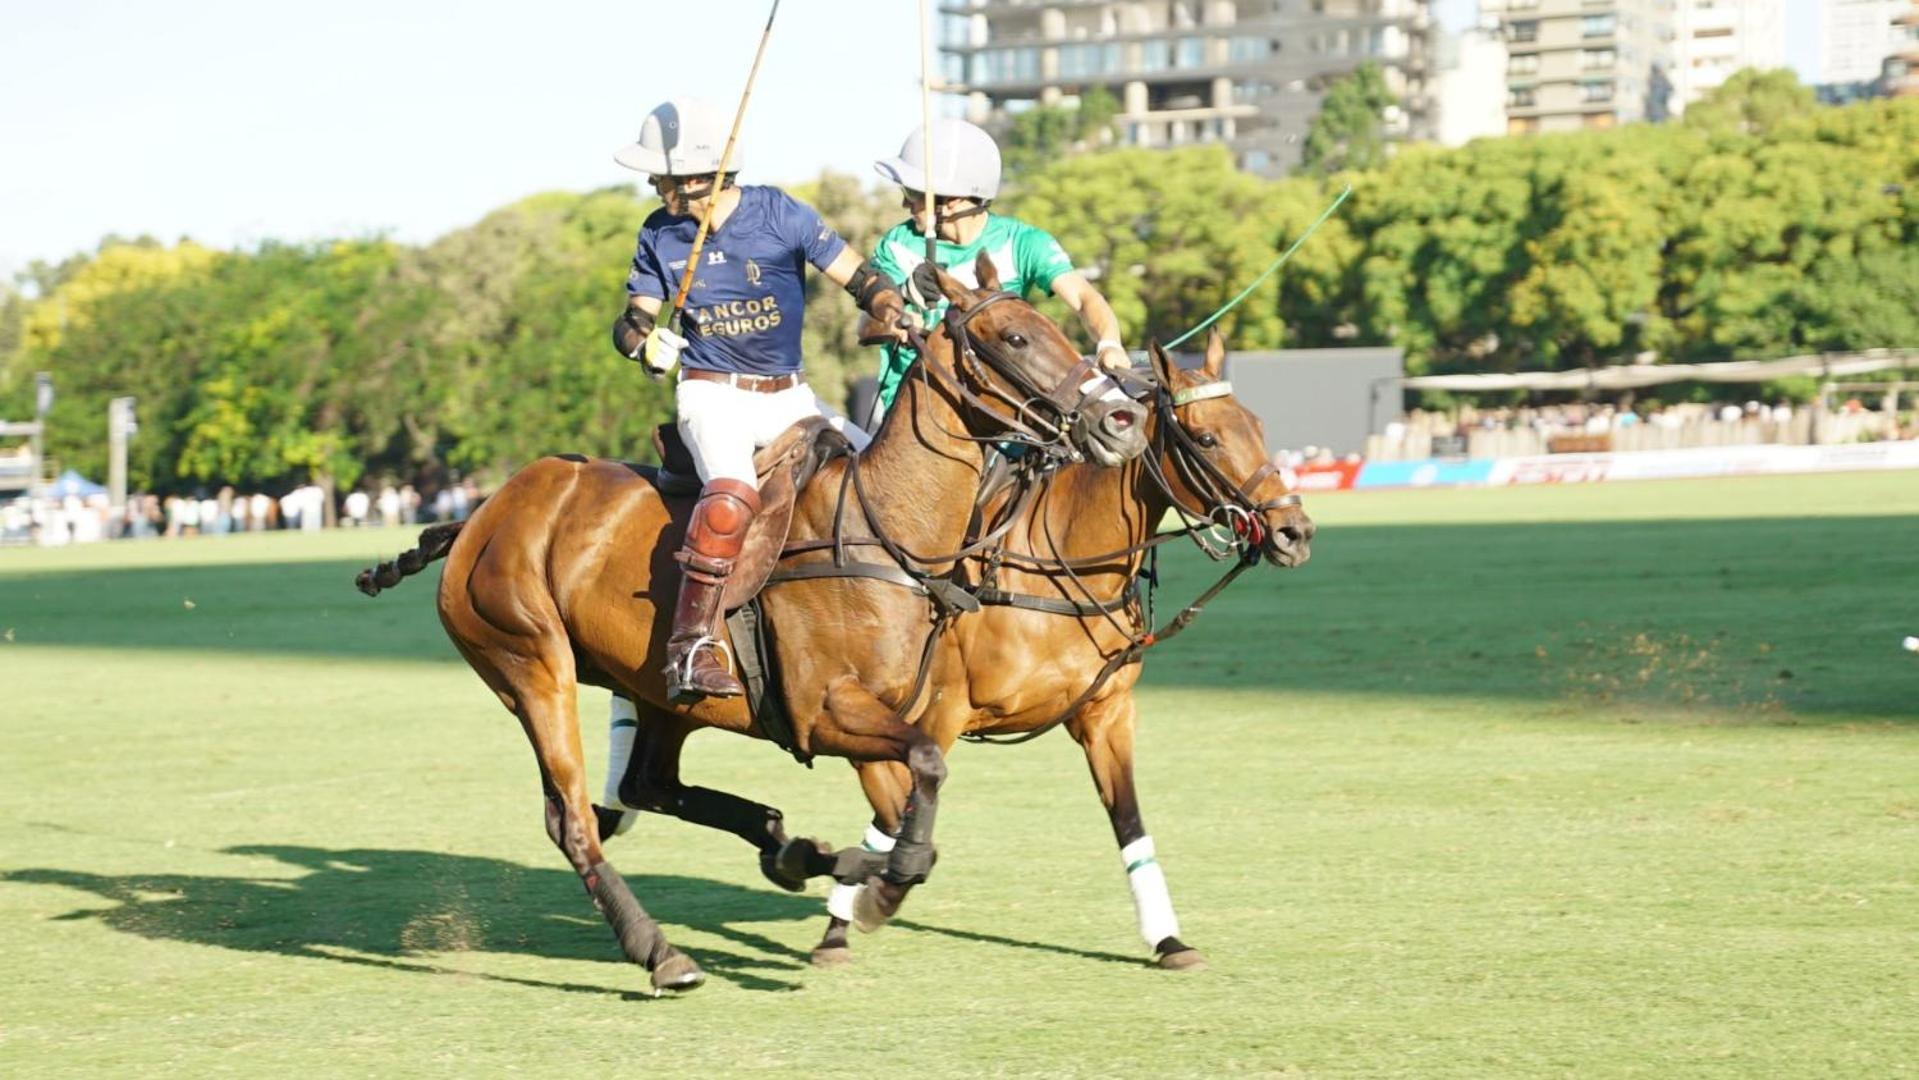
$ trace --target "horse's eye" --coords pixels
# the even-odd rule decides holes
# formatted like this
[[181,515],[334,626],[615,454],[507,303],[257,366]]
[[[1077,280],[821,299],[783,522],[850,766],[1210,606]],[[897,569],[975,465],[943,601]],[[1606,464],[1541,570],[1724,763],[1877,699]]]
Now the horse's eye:
[[1022,335],[1016,332],[1008,332],[1003,336],[1003,340],[1011,347],[1017,349],[1026,347],[1028,343],[1026,338]]
[[1210,432],[1198,432],[1195,437],[1195,442],[1204,449],[1212,449],[1217,447],[1218,441],[1215,435]]

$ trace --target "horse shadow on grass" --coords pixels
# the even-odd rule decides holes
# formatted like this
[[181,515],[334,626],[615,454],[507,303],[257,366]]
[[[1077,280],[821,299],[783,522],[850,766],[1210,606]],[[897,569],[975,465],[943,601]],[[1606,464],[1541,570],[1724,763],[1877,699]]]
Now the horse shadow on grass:
[[[647,996],[607,986],[478,973],[443,965],[444,958],[457,953],[491,953],[606,962],[634,972],[570,871],[537,869],[489,858],[419,851],[248,845],[224,849],[224,854],[271,858],[308,872],[298,877],[164,874],[105,875],[66,869],[21,869],[0,873],[0,881],[63,886],[94,894],[115,906],[80,908],[55,918],[70,921],[92,920],[121,932],[145,937],[426,974],[437,974],[572,992],[632,997]],[[793,975],[807,969],[807,955],[750,929],[752,923],[821,919],[819,899],[676,875],[628,875],[628,880],[652,915],[666,924],[707,932],[739,947],[739,951],[678,945],[710,973],[751,991],[798,990]]]

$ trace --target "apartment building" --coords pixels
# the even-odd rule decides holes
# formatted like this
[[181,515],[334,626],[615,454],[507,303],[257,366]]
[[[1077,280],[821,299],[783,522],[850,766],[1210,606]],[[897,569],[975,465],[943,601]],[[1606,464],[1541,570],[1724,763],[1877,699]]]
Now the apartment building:
[[1875,81],[1881,77],[1884,60],[1897,51],[1898,32],[1893,20],[1910,5],[1900,0],[1821,0],[1820,84],[1849,84]]
[[1368,60],[1377,61],[1402,105],[1388,119],[1398,134],[1424,138],[1430,127],[1427,56],[1431,27],[1429,0],[946,0],[941,4],[944,77],[948,91],[965,96],[967,117],[990,128],[1033,105],[1071,104],[1094,87],[1106,88],[1122,105],[1116,128],[1123,143],[1145,147],[1221,142],[1232,149],[1241,167],[1264,175],[1281,175],[1297,165],[1304,136],[1328,84]]
[[1507,130],[1512,133],[1572,130],[1667,118],[1671,87],[1669,83],[1671,12],[1665,0],[1481,0],[1481,13],[1497,17],[1505,36],[1508,52]]
[[1919,0],[1911,0],[1890,21],[1896,32],[1895,44],[1891,55],[1883,61],[1882,76],[1885,93],[1892,97],[1919,97]]
[[1671,112],[1676,116],[1704,94],[1723,84],[1733,73],[1745,68],[1772,69],[1786,67],[1783,0],[1679,0],[1674,20]]

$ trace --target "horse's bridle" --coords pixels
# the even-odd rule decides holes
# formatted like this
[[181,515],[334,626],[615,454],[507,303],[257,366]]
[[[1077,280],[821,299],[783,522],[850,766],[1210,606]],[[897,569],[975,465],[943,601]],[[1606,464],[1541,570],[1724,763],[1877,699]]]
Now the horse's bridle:
[[1173,391],[1163,386],[1156,389],[1154,405],[1159,418],[1158,437],[1169,440],[1168,455],[1181,483],[1207,506],[1199,513],[1184,505],[1155,460],[1150,467],[1160,488],[1187,522],[1202,521],[1226,527],[1251,550],[1257,550],[1267,537],[1262,515],[1271,510],[1304,505],[1300,495],[1290,492],[1271,500],[1257,501],[1253,492],[1264,479],[1279,472],[1279,467],[1269,459],[1242,482],[1235,484],[1205,453],[1203,448],[1179,420],[1176,410],[1193,402],[1232,394],[1231,383],[1221,380]]
[[[996,303],[1019,299],[1016,294],[1000,290],[981,299],[962,312],[957,305],[949,305],[942,320],[953,349],[955,373],[966,377],[947,381],[947,373],[930,361],[924,340],[915,332],[910,343],[921,356],[920,368],[966,404],[997,419],[1006,430],[981,441],[1023,443],[1064,461],[1081,461],[1081,452],[1070,444],[1070,437],[1082,420],[1082,410],[1112,387],[1092,359],[1081,356],[1051,390],[1041,389],[1018,363],[970,332],[970,322]],[[1010,418],[989,407],[988,396],[1012,409]],[[1012,388],[1010,394],[986,374],[988,368]],[[968,381],[980,387],[978,393],[966,385]]]

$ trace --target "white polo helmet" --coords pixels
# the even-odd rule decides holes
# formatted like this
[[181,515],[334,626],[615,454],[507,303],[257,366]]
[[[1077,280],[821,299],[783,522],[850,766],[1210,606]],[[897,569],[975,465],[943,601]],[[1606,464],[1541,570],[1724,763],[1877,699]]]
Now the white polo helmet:
[[[649,175],[691,176],[717,173],[722,157],[732,118],[712,102],[695,98],[675,98],[653,109],[643,121],[637,142],[618,151],[613,157],[618,164]],[[743,159],[737,144],[726,166],[729,173],[738,171]]]
[[[1000,183],[1001,161],[999,149],[991,136],[978,126],[962,120],[942,118],[933,122],[933,151],[936,159],[930,171],[932,192],[938,197],[969,197],[985,201],[996,197]],[[923,192],[929,189],[924,126],[909,135],[897,156],[876,162],[876,171],[890,181],[908,189]]]

